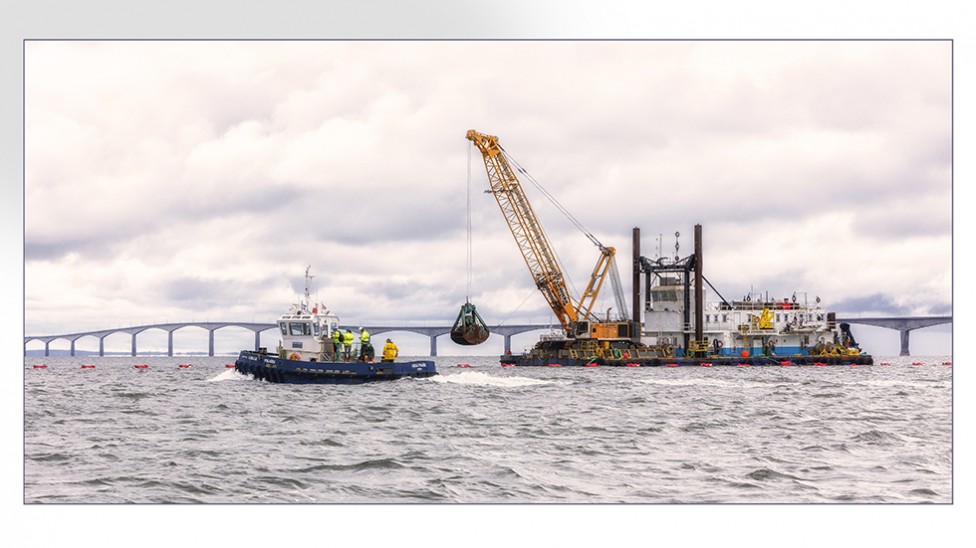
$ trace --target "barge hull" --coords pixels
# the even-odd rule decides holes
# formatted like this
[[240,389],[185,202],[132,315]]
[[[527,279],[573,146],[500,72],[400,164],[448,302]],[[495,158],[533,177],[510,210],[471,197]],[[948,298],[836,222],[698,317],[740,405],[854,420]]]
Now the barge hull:
[[670,358],[665,357],[655,358],[619,359],[594,358],[587,360],[576,358],[534,358],[526,356],[516,356],[506,355],[500,357],[500,363],[505,366],[526,366],[530,367],[563,366],[573,367],[580,366],[656,367],[701,366],[851,366],[875,364],[871,355],[843,356],[812,356],[808,355],[792,356],[758,356],[737,358],[726,356],[720,356],[700,358],[676,357]]
[[411,377],[423,378],[437,375],[434,361],[425,360],[387,363],[357,362],[315,362],[284,359],[276,355],[243,350],[235,362],[235,370],[243,374],[252,376],[257,379],[275,383],[306,384],[358,384]]

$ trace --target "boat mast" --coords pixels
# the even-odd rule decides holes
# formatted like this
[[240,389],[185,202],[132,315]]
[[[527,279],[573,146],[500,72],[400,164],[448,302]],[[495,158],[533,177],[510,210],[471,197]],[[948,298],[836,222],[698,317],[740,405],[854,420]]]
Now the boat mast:
[[309,273],[311,267],[310,265],[306,268],[305,277],[305,283],[304,298],[302,304],[302,310],[307,311],[309,310],[310,296],[310,279],[314,276],[310,276]]

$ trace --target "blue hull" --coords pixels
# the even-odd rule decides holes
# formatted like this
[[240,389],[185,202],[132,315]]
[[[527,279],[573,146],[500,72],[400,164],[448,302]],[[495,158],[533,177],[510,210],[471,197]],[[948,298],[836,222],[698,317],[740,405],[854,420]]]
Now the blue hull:
[[234,364],[237,372],[270,382],[300,384],[359,384],[367,382],[397,379],[407,377],[429,377],[437,374],[434,362],[429,360],[387,363],[343,362],[316,362],[289,360],[270,354],[263,354],[251,351],[242,351]]

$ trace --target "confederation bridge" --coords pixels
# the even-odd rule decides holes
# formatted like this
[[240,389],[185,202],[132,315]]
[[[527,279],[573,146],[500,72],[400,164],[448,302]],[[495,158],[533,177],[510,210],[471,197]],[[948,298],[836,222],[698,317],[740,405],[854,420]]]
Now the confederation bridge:
[[[187,322],[146,325],[60,335],[26,336],[24,340],[24,351],[26,356],[28,342],[37,341],[44,342],[44,355],[49,356],[51,343],[58,340],[67,340],[70,344],[70,355],[74,357],[76,341],[88,337],[98,338],[99,344],[99,356],[104,356],[104,342],[106,337],[120,333],[128,333],[131,337],[131,355],[136,356],[138,352],[137,343],[137,335],[148,330],[157,329],[168,332],[168,356],[173,356],[173,339],[175,331],[189,327],[195,327],[207,330],[209,334],[209,356],[214,356],[214,344],[215,332],[220,329],[230,327],[243,328],[254,332],[254,350],[261,347],[261,336],[264,331],[274,330],[274,337],[278,336],[277,325],[269,323],[218,322]],[[867,325],[898,330],[901,336],[901,356],[909,356],[909,335],[912,330],[952,322],[952,316],[927,316],[925,317],[877,317],[837,318],[838,322]],[[437,356],[437,337],[450,333],[451,326],[375,326],[363,325],[373,335],[389,332],[410,332],[430,337],[430,356]],[[551,329],[550,325],[527,324],[489,327],[491,334],[504,336],[504,353],[511,352],[511,336],[526,332]]]

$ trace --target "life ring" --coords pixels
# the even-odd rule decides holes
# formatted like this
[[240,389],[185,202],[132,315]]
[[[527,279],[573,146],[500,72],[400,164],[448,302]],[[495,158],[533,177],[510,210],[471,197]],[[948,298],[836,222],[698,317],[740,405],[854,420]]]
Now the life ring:
[[289,356],[289,360],[300,361],[300,357],[297,353],[293,353]]

